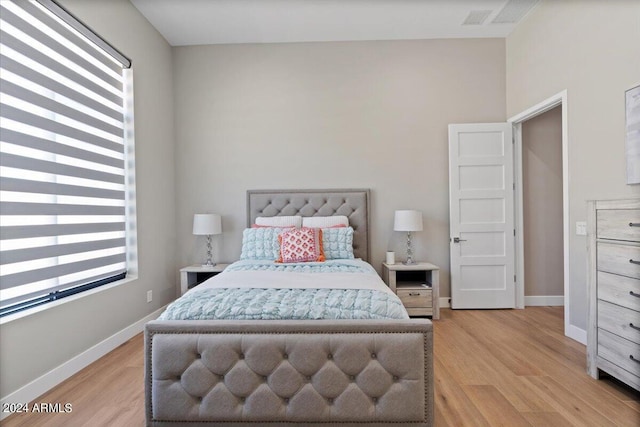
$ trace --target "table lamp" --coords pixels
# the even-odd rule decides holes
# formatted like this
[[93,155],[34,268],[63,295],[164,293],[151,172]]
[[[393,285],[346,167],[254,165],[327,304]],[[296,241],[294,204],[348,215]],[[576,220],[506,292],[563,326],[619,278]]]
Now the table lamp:
[[193,235],[207,235],[207,259],[206,264],[203,264],[204,267],[212,267],[216,265],[212,259],[212,235],[222,234],[221,220],[221,216],[217,214],[195,214],[193,224]]
[[412,258],[411,237],[411,232],[416,231],[423,231],[422,213],[420,211],[412,210],[395,210],[394,227],[394,231],[407,231],[407,260],[402,264],[409,265],[415,264],[415,262]]

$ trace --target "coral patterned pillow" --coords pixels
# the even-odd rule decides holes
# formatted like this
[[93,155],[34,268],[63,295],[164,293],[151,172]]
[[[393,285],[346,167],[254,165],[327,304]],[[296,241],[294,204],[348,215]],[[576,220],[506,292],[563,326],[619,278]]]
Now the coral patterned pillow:
[[321,261],[325,261],[322,243],[322,230],[318,228],[306,228],[302,228],[294,229],[281,233],[278,237],[280,245],[280,256],[277,262],[286,263],[304,262]]

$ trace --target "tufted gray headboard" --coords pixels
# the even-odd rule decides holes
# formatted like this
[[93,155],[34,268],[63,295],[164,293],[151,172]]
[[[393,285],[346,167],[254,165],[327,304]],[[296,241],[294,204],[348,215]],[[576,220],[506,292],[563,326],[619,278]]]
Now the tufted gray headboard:
[[353,244],[355,257],[369,261],[369,215],[370,189],[338,189],[336,190],[247,190],[247,226],[251,226],[258,216],[278,216],[301,215],[302,217],[344,215],[349,218],[349,224],[354,230]]

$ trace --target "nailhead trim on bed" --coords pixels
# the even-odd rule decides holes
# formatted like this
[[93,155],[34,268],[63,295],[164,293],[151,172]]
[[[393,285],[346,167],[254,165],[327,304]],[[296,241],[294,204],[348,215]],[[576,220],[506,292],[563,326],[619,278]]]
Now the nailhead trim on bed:
[[[430,327],[427,332],[408,331],[394,328],[383,332],[369,332],[361,330],[329,331],[236,332],[220,331],[195,331],[147,331],[146,343],[149,347],[147,364],[154,358],[155,366],[162,366],[162,372],[147,372],[148,387],[164,397],[148,401],[148,414],[156,422],[196,422],[204,420],[229,423],[283,423],[282,413],[287,413],[287,424],[322,424],[338,422],[344,424],[378,424],[429,425],[432,418],[432,335]],[[217,418],[213,403],[227,402],[235,411],[236,417]],[[419,356],[425,358],[424,363],[405,360],[410,354],[416,355],[416,344]],[[290,388],[293,377],[296,390],[278,388],[277,379],[283,375],[282,386]],[[185,390],[179,383],[178,376],[189,384]],[[416,334],[416,340],[407,340],[407,334]],[[376,412],[383,412],[387,418],[376,418]],[[165,361],[159,353],[170,355],[170,359]],[[415,372],[416,366],[425,367],[423,372]],[[296,359],[298,353],[306,355],[304,360]],[[368,359],[361,354],[365,349],[370,354]],[[317,335],[326,335],[319,344]],[[242,379],[234,384],[234,375]],[[316,356],[314,360],[307,360],[310,354]],[[228,365],[215,365],[222,360]],[[262,409],[263,418],[256,418]],[[305,336],[315,335],[305,342]],[[250,339],[244,339],[244,335],[253,335]],[[162,350],[156,353],[158,345]]]

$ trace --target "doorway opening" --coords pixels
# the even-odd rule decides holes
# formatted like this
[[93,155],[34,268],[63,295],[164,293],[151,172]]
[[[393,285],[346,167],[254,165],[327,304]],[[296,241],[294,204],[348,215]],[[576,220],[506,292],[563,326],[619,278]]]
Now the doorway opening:
[[522,123],[522,176],[523,198],[523,241],[525,306],[564,306],[562,211],[562,106],[558,106]]
[[513,125],[514,131],[515,204],[516,244],[516,307],[525,308],[525,284],[526,275],[525,271],[524,212],[523,159],[523,123],[533,118],[541,115],[557,107],[561,108],[562,172],[562,262],[563,272],[562,283],[564,298],[564,329],[565,335],[584,344],[586,343],[586,332],[570,324],[571,316],[569,246],[570,227],[569,218],[569,173],[568,150],[569,143],[568,130],[568,112],[567,91],[565,90],[520,113],[507,121]]

